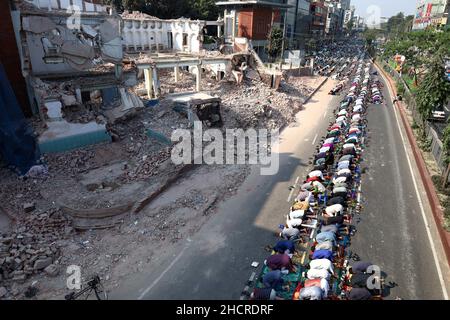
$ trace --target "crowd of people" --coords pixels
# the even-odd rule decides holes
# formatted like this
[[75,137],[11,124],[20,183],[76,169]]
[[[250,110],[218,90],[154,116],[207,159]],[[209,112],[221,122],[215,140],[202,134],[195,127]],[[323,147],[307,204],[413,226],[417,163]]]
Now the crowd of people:
[[354,232],[353,218],[361,212],[358,194],[361,176],[360,163],[364,146],[366,127],[366,110],[369,103],[377,103],[381,101],[380,82],[372,78],[370,62],[366,62],[364,52],[361,52],[351,65],[349,76],[336,93],[344,89],[346,84],[351,85],[347,93],[336,109],[336,118],[328,128],[326,137],[322,139],[314,157],[313,169],[307,175],[292,206],[284,224],[280,225],[279,241],[271,249],[271,254],[264,262],[264,268],[249,299],[260,300],[289,299],[298,300],[312,300],[333,299],[364,300],[381,298],[381,288],[374,289],[367,284],[371,275],[369,268],[373,263],[361,261],[352,261],[349,248],[351,238]]
[[318,75],[327,76],[341,80],[349,77],[351,71],[349,67],[358,61],[356,56],[355,58],[355,51],[359,50],[361,46],[356,40],[352,46],[344,41],[337,41],[329,44],[322,45],[320,50],[314,53],[314,73]]

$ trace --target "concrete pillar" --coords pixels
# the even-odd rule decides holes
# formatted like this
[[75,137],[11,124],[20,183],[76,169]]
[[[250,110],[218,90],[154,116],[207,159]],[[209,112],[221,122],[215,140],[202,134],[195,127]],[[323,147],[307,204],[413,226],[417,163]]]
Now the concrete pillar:
[[157,68],[152,68],[153,78],[153,86],[155,98],[158,98],[159,87],[159,83],[157,71]]
[[202,70],[201,65],[197,65],[196,82],[196,90],[197,92],[201,91],[201,84]]
[[82,104],[82,97],[80,88],[76,88],[75,92],[76,96],[76,99],[78,103]]
[[122,65],[116,64],[115,67],[115,76],[116,80],[121,80],[122,76],[122,70],[123,72]]
[[179,83],[180,77],[179,71],[180,71],[178,66],[177,66],[175,67],[174,68],[174,75],[176,84],[178,81]]
[[233,12],[233,16],[232,23],[233,23],[232,28],[232,36],[233,42],[236,36],[236,10],[231,11]]
[[144,69],[145,89],[146,87],[147,93],[147,95],[148,99],[152,99],[153,95],[153,74],[150,69],[151,68],[146,68],[148,69]]

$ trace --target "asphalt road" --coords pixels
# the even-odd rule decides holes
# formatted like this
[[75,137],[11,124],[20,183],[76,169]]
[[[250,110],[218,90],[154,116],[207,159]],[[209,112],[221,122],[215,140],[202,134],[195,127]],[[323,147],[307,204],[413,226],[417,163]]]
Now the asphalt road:
[[[351,248],[364,260],[380,266],[381,270],[385,272],[388,281],[392,281],[399,285],[389,290],[389,298],[414,299],[443,299],[442,291],[427,235],[415,189],[393,108],[392,101],[385,83],[383,90],[385,105],[370,105],[368,111],[368,141],[366,150],[363,156],[365,162],[363,166],[367,171],[362,180],[363,210]],[[420,195],[425,200],[426,194]]]
[[[297,177],[303,178],[310,168],[309,161],[321,136],[325,134],[329,118],[342,97],[333,97],[326,95],[333,83],[328,82],[312,99],[300,118],[300,126],[286,130],[282,139],[280,151],[280,169],[278,174],[273,176],[261,176],[256,165],[236,195],[220,205],[215,213],[194,237],[180,244],[174,255],[162,259],[157,267],[127,280],[111,297],[127,299],[238,299],[251,273],[261,271],[261,265],[256,269],[250,266],[254,260],[261,264],[268,254],[263,247],[277,241],[275,233],[279,224],[283,222],[291,204],[287,201],[290,186],[294,184]],[[442,299],[442,293],[413,184],[399,132],[392,108],[391,99],[387,98],[387,106],[371,106],[368,113],[369,127],[369,138],[364,156],[367,172],[363,177],[363,195],[364,207],[352,245],[352,250],[362,258],[380,266],[389,281],[396,282],[398,286],[390,289],[388,299],[398,297],[405,299]],[[384,89],[384,96],[388,98],[388,93]]]
[[[261,271],[261,265],[256,269],[250,266],[254,260],[262,264],[268,253],[264,247],[277,241],[276,233],[279,224],[284,222],[292,201],[288,202],[289,186],[293,185],[299,175],[302,179],[310,168],[309,159],[315,152],[316,145],[326,130],[332,112],[341,98],[327,95],[336,82],[329,80],[310,101],[306,107],[299,115],[299,125],[283,132],[279,151],[280,161],[278,174],[270,176],[262,176],[258,166],[253,166],[251,174],[240,187],[236,195],[219,205],[216,212],[201,228],[195,236],[180,245],[175,255],[161,259],[159,267],[129,279],[112,293],[112,298],[135,299],[238,299],[252,271]],[[327,103],[332,99],[334,103]]]

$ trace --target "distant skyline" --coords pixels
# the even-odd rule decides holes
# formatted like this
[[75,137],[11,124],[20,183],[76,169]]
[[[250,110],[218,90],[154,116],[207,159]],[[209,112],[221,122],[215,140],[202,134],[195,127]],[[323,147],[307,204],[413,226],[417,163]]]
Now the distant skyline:
[[[365,18],[369,17],[373,14],[374,10],[370,10],[372,6],[377,6],[379,9],[381,17],[390,17],[395,15],[400,12],[402,12],[406,15],[411,15],[415,13],[416,6],[417,2],[416,0],[351,0],[351,5],[355,6],[356,10],[356,14],[361,16]],[[368,12],[369,9],[371,12]]]

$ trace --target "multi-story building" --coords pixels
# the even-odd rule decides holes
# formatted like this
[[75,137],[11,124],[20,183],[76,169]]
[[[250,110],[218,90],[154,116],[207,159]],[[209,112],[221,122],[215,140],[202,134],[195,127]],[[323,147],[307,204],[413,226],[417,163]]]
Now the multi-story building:
[[287,4],[287,0],[228,0],[215,3],[224,9],[224,35],[225,43],[232,44],[235,38],[247,38],[250,44],[260,56],[265,57],[265,52],[268,41],[268,36],[270,31],[273,26],[277,26],[285,31],[284,27],[286,16],[286,10],[291,7]]
[[419,30],[427,28],[428,26],[441,27],[446,25],[448,21],[449,6],[450,0],[419,0],[417,5],[415,17],[413,25],[413,30]]
[[351,0],[340,0],[341,7],[345,12],[345,10],[349,10],[351,7]]
[[313,0],[311,1],[310,10],[312,22],[311,20],[311,27],[310,29],[313,36],[317,36],[318,35],[322,36],[325,35],[325,31],[328,12],[328,9],[326,5],[324,0]]
[[351,20],[352,21],[354,15],[355,9],[353,6],[351,9],[349,9],[345,10],[344,15],[343,23],[343,27],[344,29],[348,29],[348,24]]
[[359,32],[364,31],[366,24],[364,18],[358,15],[354,15],[353,20],[353,30]]
[[287,10],[286,25],[286,37],[289,43],[289,47],[294,48],[300,48],[305,41],[310,35],[311,22],[310,7],[310,0],[288,0],[287,4],[292,6]]
[[328,9],[327,12],[327,17],[325,29],[325,33],[328,35],[333,36],[338,34],[342,31],[342,27],[343,15],[342,5],[339,0],[326,0],[325,3]]

